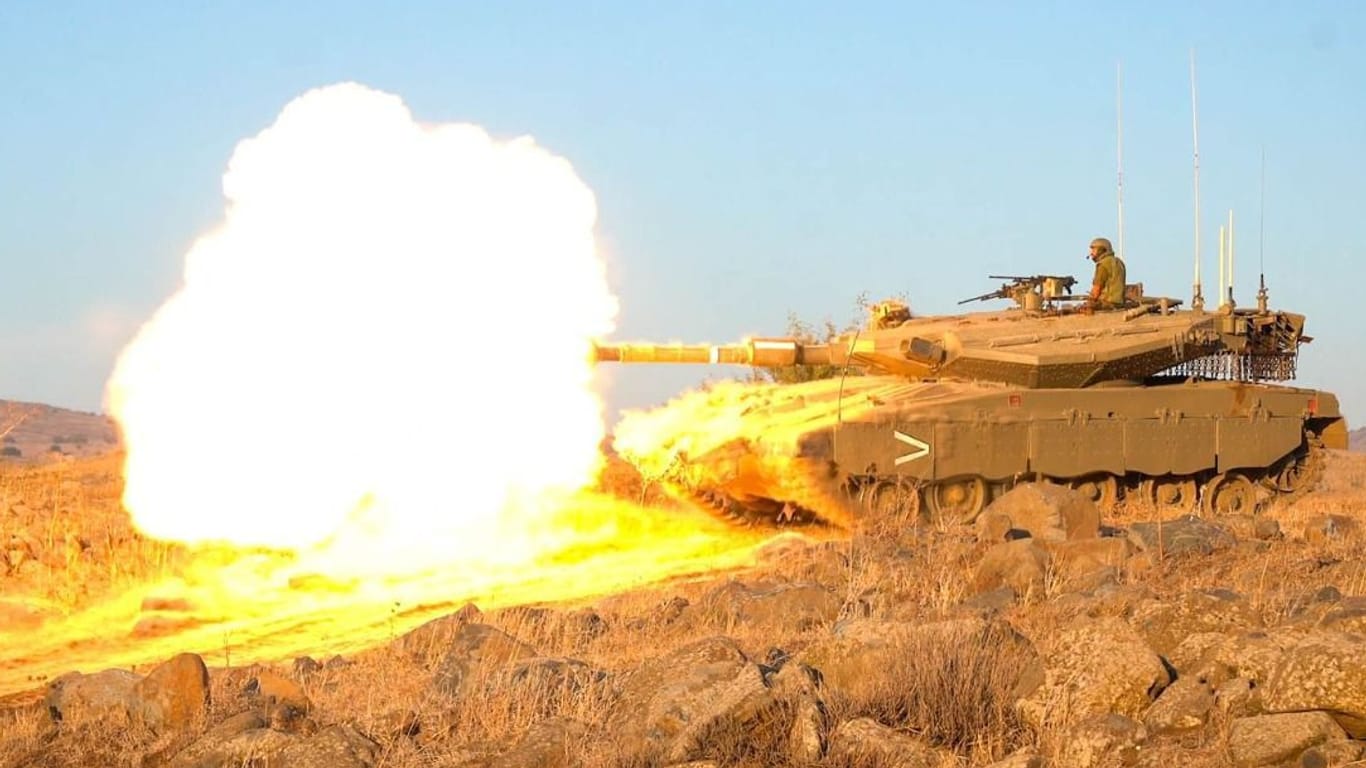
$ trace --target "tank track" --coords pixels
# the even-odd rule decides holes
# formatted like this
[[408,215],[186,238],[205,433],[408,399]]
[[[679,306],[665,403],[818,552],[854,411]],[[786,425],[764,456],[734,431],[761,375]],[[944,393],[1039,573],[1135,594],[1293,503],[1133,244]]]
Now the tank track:
[[[783,474],[780,486],[773,484],[757,489],[750,487],[745,494],[733,493],[723,486],[685,482],[682,472],[660,482],[667,495],[677,501],[731,525],[747,528],[777,528],[815,526],[852,531],[861,516],[882,514],[891,511],[882,508],[874,489],[882,483],[905,485],[906,481],[896,477],[861,477],[853,484],[840,484],[827,472],[815,468],[798,466]],[[1277,465],[1245,473],[1249,480],[1262,489],[1263,501],[1258,503],[1291,503],[1315,489],[1321,483],[1326,461],[1326,450],[1317,434],[1306,432],[1304,448]],[[939,484],[925,483],[908,486],[916,496],[911,515],[923,519],[937,517],[937,511],[923,499]],[[1015,484],[987,484],[991,489],[982,501],[983,510],[998,495]],[[1297,465],[1299,476],[1293,480],[1293,487],[1285,488],[1285,474]],[[1201,498],[1205,495],[1208,479],[1195,478],[1196,492]],[[1121,484],[1117,500],[1133,491]],[[969,523],[970,519],[946,519],[939,522]]]
[[782,487],[765,489],[769,495],[734,495],[721,488],[693,487],[674,481],[663,481],[663,488],[670,497],[730,524],[742,527],[795,527],[814,526],[852,530],[858,515],[854,501],[842,487],[813,470],[790,473],[784,476]]

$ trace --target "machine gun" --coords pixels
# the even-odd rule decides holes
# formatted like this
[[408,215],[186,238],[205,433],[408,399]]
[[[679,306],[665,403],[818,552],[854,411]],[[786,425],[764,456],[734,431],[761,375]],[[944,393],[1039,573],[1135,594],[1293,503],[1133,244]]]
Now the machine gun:
[[997,290],[959,301],[960,305],[975,301],[983,301],[992,299],[1007,298],[1014,300],[1023,310],[1040,310],[1053,301],[1073,298],[1070,292],[1077,279],[1071,276],[1041,275],[1025,276],[990,275],[988,279],[1009,280]]

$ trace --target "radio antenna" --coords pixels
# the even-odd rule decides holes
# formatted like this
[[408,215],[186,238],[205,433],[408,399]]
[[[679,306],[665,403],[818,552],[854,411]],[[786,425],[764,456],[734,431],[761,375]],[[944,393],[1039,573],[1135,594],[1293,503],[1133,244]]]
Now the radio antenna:
[[1194,252],[1195,260],[1192,308],[1198,312],[1203,310],[1204,304],[1201,288],[1200,263],[1199,163],[1198,140],[1198,118],[1197,95],[1195,72],[1195,53],[1192,47],[1190,54],[1190,62],[1194,163]]
[[1264,221],[1265,199],[1265,152],[1263,147],[1261,151],[1260,207],[1259,214],[1259,289],[1257,295],[1258,312],[1265,314],[1268,309],[1268,293],[1265,282],[1264,273]]
[[1117,236],[1119,247],[1118,255],[1122,258],[1126,255],[1124,244],[1123,189],[1123,140],[1122,117],[1122,62],[1117,62],[1117,84],[1116,88],[1117,100],[1117,189],[1118,227]]

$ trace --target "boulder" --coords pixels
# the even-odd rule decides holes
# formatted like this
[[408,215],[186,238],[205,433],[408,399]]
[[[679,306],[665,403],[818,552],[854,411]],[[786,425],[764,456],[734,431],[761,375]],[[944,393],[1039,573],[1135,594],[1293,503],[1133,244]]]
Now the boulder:
[[1142,724],[1130,718],[1115,714],[1107,714],[1087,719],[1070,728],[1063,736],[1057,759],[1058,765],[1070,768],[1099,768],[1112,765],[1133,765],[1142,747],[1148,739],[1148,733]]
[[1168,686],[1143,715],[1143,722],[1149,732],[1155,735],[1177,734],[1198,729],[1204,726],[1215,703],[1214,689],[1209,680],[1194,674],[1182,676]]
[[74,672],[60,676],[49,684],[45,698],[45,703],[53,720],[69,724],[113,718],[115,722],[126,722],[133,712],[138,710],[137,686],[141,679],[139,675],[126,670],[109,669],[89,674]]
[[1366,637],[1322,630],[1305,637],[1286,651],[1273,669],[1262,692],[1262,700],[1269,713],[1282,713],[1318,710],[1329,712],[1342,727],[1355,738],[1366,738]]
[[577,764],[573,758],[581,752],[580,745],[590,731],[587,726],[579,722],[565,718],[553,718],[534,723],[513,746],[490,763],[488,768],[522,768],[532,766],[539,768],[567,768]]
[[1226,633],[1260,626],[1260,617],[1243,596],[1229,590],[1213,589],[1188,592],[1173,600],[1148,599],[1134,606],[1130,618],[1131,623],[1154,650],[1163,655],[1171,654],[1188,636],[1200,633]]
[[893,766],[897,768],[937,768],[945,757],[938,750],[905,733],[887,727],[869,718],[858,718],[841,723],[835,730],[831,738],[829,755],[832,762],[838,765],[866,765]]
[[1100,516],[1095,504],[1079,491],[1060,485],[1045,483],[1024,483],[1015,487],[993,501],[987,508],[978,522],[980,536],[984,541],[1005,539],[1011,530],[1027,532],[1033,538],[1047,540],[1065,540],[1095,538],[1099,535]]
[[1256,716],[1234,720],[1229,729],[1228,748],[1236,768],[1254,768],[1278,765],[1296,757],[1309,748],[1329,742],[1345,740],[1346,735],[1330,716],[1323,712],[1310,711]]
[[762,584],[752,586],[730,581],[706,594],[698,608],[708,620],[726,627],[737,625],[756,625],[777,630],[801,632],[811,628],[832,623],[839,618],[844,600],[828,587],[813,583]]
[[155,668],[135,686],[134,693],[138,700],[138,708],[145,724],[155,732],[161,732],[190,728],[202,722],[207,714],[210,693],[208,671],[201,657],[190,653],[182,653]]
[[1038,599],[1044,595],[1049,565],[1049,552],[1041,542],[1033,538],[1025,538],[995,544],[983,554],[976,568],[973,580],[973,588],[976,593],[984,593],[1007,587],[1023,600]]
[[1192,515],[1156,522],[1141,522],[1130,525],[1127,531],[1129,540],[1140,550],[1157,553],[1165,557],[1179,557],[1193,555],[1206,555],[1233,547],[1237,544],[1237,538],[1223,527]]
[[493,675],[516,661],[537,657],[535,649],[506,633],[486,624],[469,623],[458,625],[437,668],[432,683],[436,690],[450,696],[458,696],[473,688],[480,687]]
[[1031,694],[1017,703],[1021,716],[1037,729],[1052,724],[1069,726],[1099,715],[1114,714],[1135,718],[1141,716],[1172,680],[1167,665],[1130,626],[1118,618],[1104,617],[1096,619],[1083,619],[1037,641],[1044,669],[1043,683]]
[[748,659],[731,638],[711,637],[688,644],[666,655],[648,661],[624,676],[618,695],[607,714],[608,729],[627,757],[646,762],[681,762],[701,757],[699,752],[710,732],[727,724],[754,720],[775,703],[760,667]]

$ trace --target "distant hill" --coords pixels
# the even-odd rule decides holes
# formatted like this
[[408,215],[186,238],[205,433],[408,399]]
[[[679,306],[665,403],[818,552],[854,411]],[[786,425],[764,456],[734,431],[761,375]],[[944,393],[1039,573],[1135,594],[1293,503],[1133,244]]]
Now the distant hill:
[[1349,432],[1349,449],[1355,451],[1361,451],[1366,452],[1366,427],[1362,427]]
[[118,447],[118,433],[116,424],[107,416],[61,408],[43,404],[0,400],[0,459],[7,461],[30,461],[50,459],[62,456],[88,456],[107,452]]

